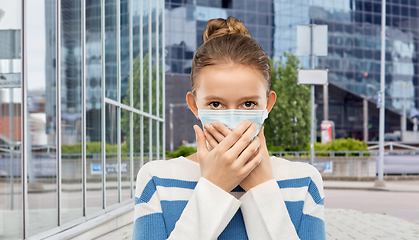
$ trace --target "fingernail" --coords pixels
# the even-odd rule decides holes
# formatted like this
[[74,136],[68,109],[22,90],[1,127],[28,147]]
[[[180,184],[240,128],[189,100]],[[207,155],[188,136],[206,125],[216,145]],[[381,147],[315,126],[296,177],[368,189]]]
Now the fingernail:
[[209,122],[208,124],[207,122],[204,126],[207,130],[210,126]]
[[213,127],[218,128],[218,123],[215,122],[211,125],[213,125]]

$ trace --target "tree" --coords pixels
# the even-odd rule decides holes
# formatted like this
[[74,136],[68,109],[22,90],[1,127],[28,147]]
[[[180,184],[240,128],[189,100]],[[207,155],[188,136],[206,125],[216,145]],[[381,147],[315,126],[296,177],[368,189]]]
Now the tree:
[[306,85],[297,85],[297,70],[300,62],[296,56],[286,53],[286,63],[271,61],[272,83],[272,90],[277,93],[277,101],[269,115],[269,117],[265,122],[265,134],[268,146],[272,149],[279,149],[289,151],[303,151],[310,139],[310,88]]
[[[156,115],[155,111],[157,102],[156,93],[156,74],[157,72],[155,63],[152,66],[152,81],[151,79],[152,96],[151,103],[149,101],[149,54],[147,53],[143,58],[143,112],[149,112],[149,107],[152,103],[153,109],[152,114]],[[144,122],[143,129],[141,129],[141,116],[137,114],[134,114],[133,119],[133,140],[134,152],[139,152],[142,146],[145,153],[149,152],[149,121],[152,121],[148,117],[144,117]],[[137,56],[133,63],[133,107],[140,110],[141,108],[141,76],[140,55]],[[128,111],[121,115],[121,127],[122,133],[129,133],[130,123],[130,119]],[[129,83],[126,96],[123,100],[124,104],[130,106],[130,83]],[[159,73],[159,80],[160,88],[162,88],[162,80],[163,74],[160,68]],[[159,97],[160,112],[165,110],[162,107],[162,93]],[[124,140],[129,147],[130,141],[129,135],[124,137],[123,142]],[[141,130],[144,134],[144,140],[143,145],[141,142]],[[156,127],[154,122],[153,125],[153,134],[156,134]],[[162,129],[160,125],[160,132]]]

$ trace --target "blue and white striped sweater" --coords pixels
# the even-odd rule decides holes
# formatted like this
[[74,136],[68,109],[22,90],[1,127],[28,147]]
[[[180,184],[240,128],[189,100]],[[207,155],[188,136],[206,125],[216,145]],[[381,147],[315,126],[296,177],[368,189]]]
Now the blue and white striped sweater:
[[324,197],[321,177],[317,170],[308,164],[291,162],[280,158],[271,157],[271,161],[275,180],[269,181],[258,186],[245,193],[239,185],[231,193],[227,193],[200,176],[199,164],[182,157],[166,161],[154,161],[145,165],[138,173],[135,203],[135,219],[133,239],[262,239],[325,239],[324,220]]

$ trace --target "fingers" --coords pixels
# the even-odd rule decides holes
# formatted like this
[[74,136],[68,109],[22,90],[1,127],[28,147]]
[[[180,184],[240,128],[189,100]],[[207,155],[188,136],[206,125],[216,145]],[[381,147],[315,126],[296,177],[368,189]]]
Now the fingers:
[[203,132],[199,126],[195,125],[193,127],[195,131],[196,135],[197,148],[198,156],[199,158],[200,154],[204,154],[202,155],[201,156],[203,157],[207,155],[208,151],[206,144],[206,139]]
[[216,124],[216,122],[215,122],[212,124],[206,123],[204,127],[205,127],[205,131],[206,129],[215,139],[219,144],[223,139],[224,139],[226,135],[222,135],[219,131],[215,129],[213,125],[215,124],[218,125],[222,125],[220,124]]
[[[220,151],[225,152],[237,144],[234,144],[240,139],[241,139],[246,131],[251,126],[251,122],[249,120],[245,120],[229,134],[224,138],[223,143],[224,144],[219,144],[218,147]],[[250,138],[248,142],[246,145],[250,142]],[[239,154],[235,155],[238,156],[238,155]]]
[[244,150],[240,155],[237,160],[239,164],[245,165],[245,163],[249,161],[255,157],[258,154],[259,150],[258,152],[261,143],[260,139],[257,135],[253,140]]
[[214,129],[221,133],[224,137],[228,135],[232,130],[227,127],[223,124],[218,122],[215,122],[211,125],[215,128]]
[[258,151],[257,155],[253,158],[248,161],[244,166],[242,169],[243,172],[248,174],[256,167],[260,164],[264,157],[263,151]]
[[[234,157],[238,157],[245,149],[249,144],[252,139],[252,138],[257,130],[258,127],[256,123],[253,123],[242,135],[237,141],[231,148],[232,149],[228,150]],[[236,129],[224,140],[227,140],[227,138],[235,133]]]
[[204,131],[205,136],[207,141],[213,150],[218,144],[218,141],[215,139],[211,133],[209,133],[207,127],[205,127],[206,129]]

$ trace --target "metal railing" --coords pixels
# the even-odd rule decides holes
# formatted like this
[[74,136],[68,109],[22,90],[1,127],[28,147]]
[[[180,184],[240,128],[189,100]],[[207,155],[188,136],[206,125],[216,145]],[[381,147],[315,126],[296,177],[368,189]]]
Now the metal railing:
[[[315,151],[314,153],[316,157],[320,156],[325,157],[331,157],[344,156],[342,157],[357,156],[362,157],[366,156],[370,156],[372,151]],[[309,157],[310,155],[310,151],[271,151],[270,154],[273,155],[280,157]]]
[[[378,156],[379,152],[379,145],[375,145],[368,147],[368,150],[364,151],[315,151],[314,154],[317,158],[318,156],[325,157],[355,157],[374,156]],[[419,147],[416,147],[404,144],[393,142],[388,142],[384,144],[384,147],[389,147],[389,150],[385,150],[384,153],[386,155],[419,155]],[[281,157],[285,156],[288,157],[310,157],[310,151],[271,151],[270,154]],[[399,149],[395,149],[396,146]]]

